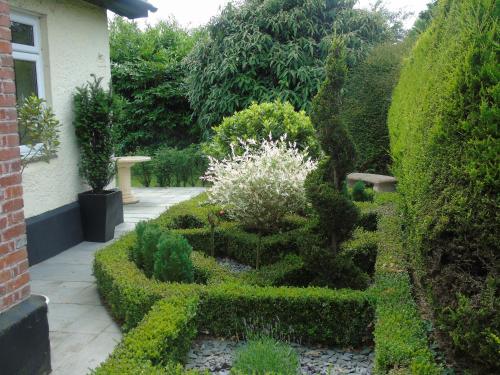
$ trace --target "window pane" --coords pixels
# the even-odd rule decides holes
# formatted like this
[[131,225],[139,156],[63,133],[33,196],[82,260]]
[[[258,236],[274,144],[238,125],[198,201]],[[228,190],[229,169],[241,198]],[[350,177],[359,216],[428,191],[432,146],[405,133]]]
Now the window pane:
[[34,37],[33,26],[16,22],[11,22],[11,26],[12,40],[13,43],[23,44],[25,45],[34,46]]
[[15,84],[16,86],[16,95],[18,104],[21,104],[25,98],[33,94],[38,95],[37,82],[36,62],[14,59]]

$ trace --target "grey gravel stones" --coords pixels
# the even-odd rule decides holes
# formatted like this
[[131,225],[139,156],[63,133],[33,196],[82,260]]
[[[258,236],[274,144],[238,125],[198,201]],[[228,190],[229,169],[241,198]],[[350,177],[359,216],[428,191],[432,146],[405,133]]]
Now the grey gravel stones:
[[[301,373],[305,375],[338,375],[343,374],[366,375],[371,374],[373,362],[373,349],[369,347],[364,348],[361,350],[343,350],[336,348],[330,348],[310,347],[293,343],[291,345],[298,352],[300,360]],[[186,368],[190,369],[207,370],[212,374],[221,375],[229,375],[235,349],[245,343],[222,339],[218,339],[207,337],[203,337],[195,341],[189,353]]]
[[245,272],[253,269],[253,267],[237,262],[229,258],[216,258],[217,263],[222,266],[228,269],[230,272],[237,273]]

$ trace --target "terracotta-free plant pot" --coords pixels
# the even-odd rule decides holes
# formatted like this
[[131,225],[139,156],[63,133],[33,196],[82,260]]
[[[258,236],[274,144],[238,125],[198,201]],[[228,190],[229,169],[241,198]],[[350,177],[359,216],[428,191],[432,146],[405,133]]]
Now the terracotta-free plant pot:
[[89,191],[85,192],[78,195],[85,241],[98,242],[106,242],[113,239],[116,225],[123,223],[123,211],[122,194],[120,190],[114,189],[96,193]]

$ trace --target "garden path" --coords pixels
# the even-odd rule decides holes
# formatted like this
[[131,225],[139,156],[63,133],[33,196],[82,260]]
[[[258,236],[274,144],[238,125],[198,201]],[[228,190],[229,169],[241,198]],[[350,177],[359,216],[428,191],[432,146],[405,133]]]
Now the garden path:
[[[50,301],[48,317],[53,375],[83,375],[107,358],[121,338],[120,328],[113,321],[104,307],[98,295],[95,279],[92,274],[92,265],[94,252],[110,243],[82,242],[76,246],[30,268],[32,293],[47,295]],[[174,204],[191,198],[202,192],[204,188],[137,188],[132,191],[141,201],[136,204],[124,206],[124,222],[115,229],[115,238],[133,229],[138,221],[158,217],[165,209]]]

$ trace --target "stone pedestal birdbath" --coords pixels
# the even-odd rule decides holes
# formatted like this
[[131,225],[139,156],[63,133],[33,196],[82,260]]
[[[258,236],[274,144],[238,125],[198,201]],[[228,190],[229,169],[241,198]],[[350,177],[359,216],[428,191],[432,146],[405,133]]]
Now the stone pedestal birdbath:
[[123,204],[128,204],[137,203],[139,200],[132,194],[131,187],[131,167],[137,163],[150,161],[152,157],[142,156],[127,156],[123,157],[116,157],[118,172],[119,187],[122,193]]

